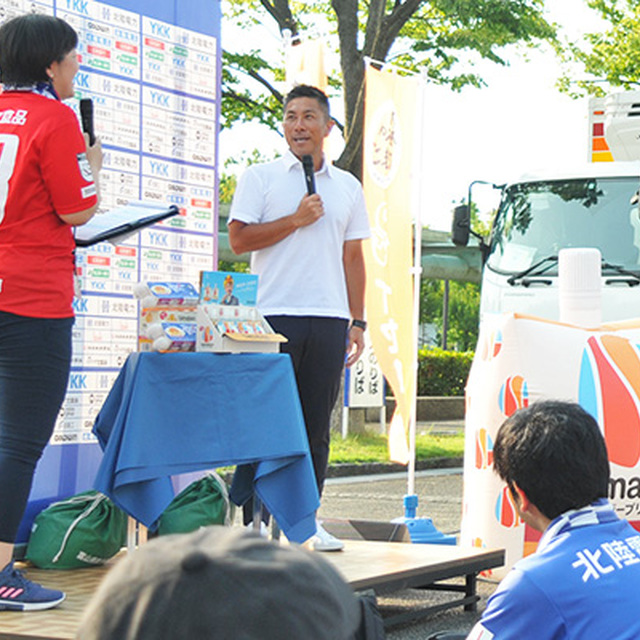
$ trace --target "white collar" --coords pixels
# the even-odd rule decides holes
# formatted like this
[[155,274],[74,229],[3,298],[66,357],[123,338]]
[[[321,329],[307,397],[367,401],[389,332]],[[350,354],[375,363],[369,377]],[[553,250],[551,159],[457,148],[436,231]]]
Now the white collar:
[[591,504],[583,508],[575,510],[570,510],[560,515],[551,522],[543,534],[538,545],[538,550],[541,550],[549,544],[551,540],[564,533],[580,527],[598,524],[602,524],[615,521],[619,519],[609,501],[605,498],[599,498]]
[[[298,166],[302,170],[302,163],[293,153],[289,148],[282,157],[282,160],[285,166],[287,171],[289,171],[294,167]],[[318,174],[326,173],[331,177],[332,166],[328,163],[325,155],[323,153],[323,162],[322,166],[319,171],[314,172]]]

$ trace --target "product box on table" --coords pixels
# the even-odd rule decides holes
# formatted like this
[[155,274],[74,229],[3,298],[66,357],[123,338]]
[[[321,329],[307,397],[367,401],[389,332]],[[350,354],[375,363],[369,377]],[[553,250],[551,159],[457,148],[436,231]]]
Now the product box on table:
[[276,352],[280,351],[280,343],[287,341],[285,337],[275,333],[256,307],[258,287],[258,276],[252,274],[216,271],[202,271],[200,278],[200,302],[197,308],[197,334],[196,351],[217,353]]
[[147,328],[147,336],[139,338],[139,351],[180,352],[186,352],[195,351],[195,347],[197,330],[197,326],[195,322],[161,322],[152,324]]
[[138,350],[142,352],[151,351],[195,351],[196,321],[196,307],[199,295],[194,286],[189,283],[150,282],[146,283],[138,283],[134,289],[134,296],[140,300],[140,313],[138,323]]
[[275,333],[268,323],[255,307],[229,306],[217,304],[200,304],[197,308],[197,332],[196,351],[216,353],[279,352],[281,343],[287,341],[285,337]]

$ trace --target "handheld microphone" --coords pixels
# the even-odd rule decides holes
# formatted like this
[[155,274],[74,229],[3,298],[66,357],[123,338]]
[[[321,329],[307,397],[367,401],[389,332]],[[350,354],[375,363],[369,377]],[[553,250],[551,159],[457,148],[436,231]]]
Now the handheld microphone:
[[93,104],[91,99],[87,98],[80,99],[80,111],[82,127],[82,130],[89,135],[89,145],[92,146],[95,142],[95,137],[93,119]]
[[311,155],[303,155],[302,160],[303,168],[304,172],[308,195],[312,195],[316,192],[315,185],[315,180],[314,173],[315,175],[313,160]]

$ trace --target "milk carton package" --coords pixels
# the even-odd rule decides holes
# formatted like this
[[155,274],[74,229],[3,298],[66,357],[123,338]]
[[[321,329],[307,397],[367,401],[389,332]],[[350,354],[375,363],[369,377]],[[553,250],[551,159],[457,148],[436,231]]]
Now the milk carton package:
[[196,338],[197,332],[197,324],[188,322],[163,322],[151,324],[148,328],[148,339],[149,343],[148,350],[162,352],[191,352],[195,351]]
[[175,282],[149,282],[145,283],[138,283],[134,288],[133,292],[135,297],[140,301],[142,309],[159,306],[173,306],[178,305],[195,306],[198,302],[200,296],[198,291],[191,283]]
[[146,324],[141,321],[139,327],[138,348],[139,352],[158,351],[166,352],[171,351],[184,352],[195,351],[195,343],[197,331],[197,325],[195,321],[196,309],[190,306],[184,314],[180,309],[170,308],[175,310],[171,315],[184,316],[183,319],[168,321],[157,321]]
[[140,315],[140,327],[145,330],[142,332],[146,335],[146,327],[153,324],[166,322],[169,323],[195,323],[196,319],[196,305],[174,305],[170,306],[162,306],[148,307],[141,310]]

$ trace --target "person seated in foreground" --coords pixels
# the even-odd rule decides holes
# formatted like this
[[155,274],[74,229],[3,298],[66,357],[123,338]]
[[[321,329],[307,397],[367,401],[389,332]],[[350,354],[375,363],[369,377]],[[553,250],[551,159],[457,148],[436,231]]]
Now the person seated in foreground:
[[279,545],[251,532],[212,525],[192,533],[163,536],[150,541],[118,562],[105,578],[84,612],[76,637],[82,640],[277,640],[351,640],[360,622],[360,607],[352,590],[333,567],[319,555],[295,545]]
[[494,469],[507,484],[521,519],[530,526],[543,533],[536,552],[516,563],[491,597],[481,618],[468,636],[468,640],[557,640],[572,638],[583,640],[637,640],[640,636],[640,536],[626,521],[619,519],[608,500],[609,465],[605,441],[595,420],[577,404],[557,401],[542,401],[515,413],[500,426],[494,445]]

